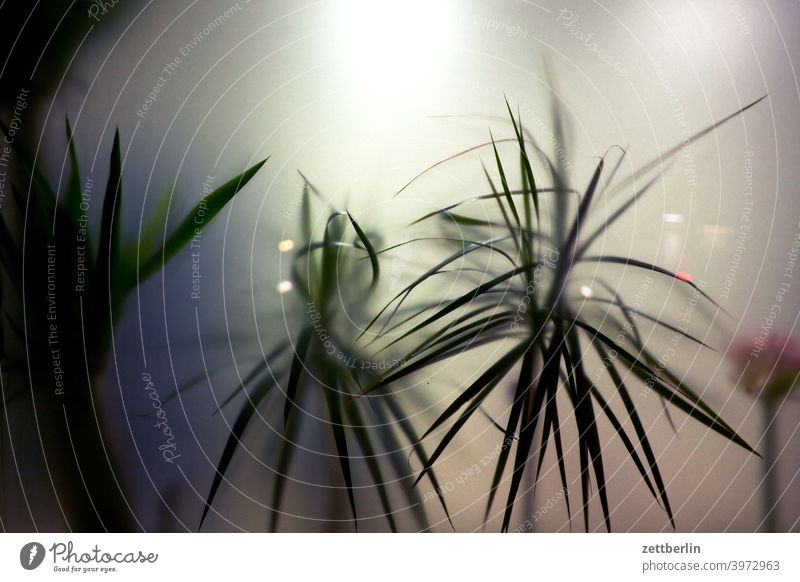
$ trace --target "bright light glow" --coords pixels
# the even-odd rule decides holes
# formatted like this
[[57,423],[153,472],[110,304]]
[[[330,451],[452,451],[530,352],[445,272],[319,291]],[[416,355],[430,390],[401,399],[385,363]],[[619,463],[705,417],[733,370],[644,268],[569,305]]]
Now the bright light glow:
[[449,22],[451,18],[447,0],[341,0],[341,32],[347,61],[357,80],[373,90],[394,94],[413,90],[434,72],[440,63],[449,39]]
[[681,214],[675,213],[665,213],[663,216],[663,221],[666,223],[678,224],[681,223],[683,218]]
[[689,273],[681,271],[680,271],[676,273],[676,278],[681,281],[686,282],[690,282],[693,280],[693,276]]
[[592,297],[593,297],[594,293],[591,287],[587,286],[588,285],[584,285],[580,287],[580,292],[583,297],[588,299]]
[[287,280],[283,280],[277,285],[277,289],[279,293],[283,294],[288,292],[292,290],[293,286],[291,282]]
[[287,252],[291,251],[294,247],[294,243],[291,239],[281,240],[278,246],[279,252]]

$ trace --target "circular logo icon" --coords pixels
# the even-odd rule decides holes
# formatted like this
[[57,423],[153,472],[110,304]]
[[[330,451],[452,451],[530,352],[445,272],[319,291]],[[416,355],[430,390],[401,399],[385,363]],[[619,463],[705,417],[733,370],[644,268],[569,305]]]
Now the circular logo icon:
[[20,552],[20,562],[23,568],[27,570],[33,570],[40,566],[44,559],[46,552],[44,547],[42,544],[35,542],[30,542],[23,546]]

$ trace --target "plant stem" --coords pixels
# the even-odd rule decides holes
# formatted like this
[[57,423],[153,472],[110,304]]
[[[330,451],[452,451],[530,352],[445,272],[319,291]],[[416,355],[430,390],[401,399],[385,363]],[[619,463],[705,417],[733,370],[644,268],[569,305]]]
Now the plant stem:
[[764,468],[764,485],[765,489],[764,504],[764,532],[773,533],[778,532],[777,515],[777,505],[779,500],[778,481],[778,460],[779,448],[777,440],[777,414],[779,409],[778,404],[774,399],[769,399],[763,404],[764,418],[764,433],[765,447]]

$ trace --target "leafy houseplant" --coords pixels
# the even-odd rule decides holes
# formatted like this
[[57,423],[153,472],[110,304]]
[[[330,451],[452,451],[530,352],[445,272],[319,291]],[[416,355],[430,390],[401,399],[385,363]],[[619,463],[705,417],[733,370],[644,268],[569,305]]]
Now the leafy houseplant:
[[[559,472],[570,517],[569,486],[562,435],[566,419],[573,419],[577,429],[583,521],[588,531],[590,491],[594,480],[607,530],[612,530],[599,423],[604,416],[628,452],[646,486],[675,526],[665,483],[630,385],[638,380],[657,393],[667,406],[678,410],[750,452],[754,450],[673,371],[661,364],[641,335],[641,320],[707,348],[706,344],[679,327],[628,305],[604,274],[618,268],[670,281],[719,309],[710,297],[684,276],[632,257],[591,254],[596,242],[654,186],[660,164],[675,156],[683,146],[675,147],[633,174],[644,182],[615,211],[593,222],[592,207],[605,185],[611,184],[626,152],[609,171],[606,167],[609,152],[601,158],[572,210],[568,201],[578,195],[570,189],[563,165],[539,147],[506,102],[515,137],[511,139],[517,149],[521,187],[513,188],[495,139],[445,160],[490,147],[499,180],[485,170],[489,193],[444,207],[417,219],[416,225],[439,219],[444,232],[437,244],[457,247],[449,256],[431,267],[388,302],[370,324],[383,323],[387,345],[412,342],[401,364],[364,391],[368,394],[392,387],[408,376],[429,371],[434,364],[464,355],[482,346],[495,346],[502,354],[461,389],[422,437],[441,432],[441,438],[417,478],[434,474],[435,465],[482,404],[511,376],[515,387],[502,432],[501,445],[485,510],[485,520],[489,520],[499,488],[507,486],[501,530],[508,531],[515,502],[525,493],[521,488],[523,475],[534,460],[536,481],[550,442],[555,446]],[[399,306],[419,294],[429,279],[446,272],[479,271],[479,279],[455,297],[417,303],[402,319],[397,316]],[[595,351],[610,379],[609,386],[601,386],[587,369],[586,356]],[[690,138],[692,142],[758,103],[759,99]],[[603,275],[593,280],[587,279],[585,266],[603,266]],[[619,416],[607,402],[617,395],[624,405],[625,416]],[[472,210],[478,203],[495,205],[495,216]],[[496,259],[488,265],[474,258],[484,252]],[[549,177],[552,187],[541,188],[542,175]],[[632,179],[619,183],[619,190],[630,187]],[[562,126],[556,111],[554,128]]]
[[[622,180],[615,188],[635,190],[619,207],[592,227],[594,201],[614,179],[623,157],[608,172],[604,155],[580,192],[570,189],[564,166],[541,149],[508,107],[514,139],[491,141],[469,151],[490,147],[497,178],[485,170],[489,191],[418,218],[416,225],[437,223],[442,232],[376,250],[375,239],[348,213],[324,207],[328,217],[319,236],[312,227],[312,205],[323,198],[304,177],[302,243],[290,264],[302,322],[291,338],[279,343],[219,407],[220,413],[240,395],[246,396],[232,421],[200,519],[201,528],[231,477],[231,464],[254,420],[269,418],[278,452],[270,504],[270,530],[279,529],[301,434],[311,429],[325,432],[355,527],[384,518],[390,530],[404,529],[399,516],[409,514],[418,530],[431,527],[414,485],[429,478],[449,520],[436,465],[473,416],[511,378],[513,392],[506,419],[494,421],[502,437],[484,515],[488,521],[499,493],[505,491],[501,529],[508,531],[526,470],[538,479],[548,447],[555,448],[559,474],[571,518],[564,428],[574,418],[580,469],[581,509],[588,530],[590,490],[595,484],[607,530],[612,527],[599,422],[609,423],[655,499],[675,525],[664,479],[630,385],[639,381],[659,395],[667,408],[676,409],[747,450],[753,450],[696,392],[656,358],[640,329],[642,320],[706,348],[704,343],[681,328],[630,305],[606,279],[588,278],[584,267],[602,265],[604,274],[624,268],[668,281],[719,309],[713,300],[687,278],[632,257],[591,254],[596,242],[657,182],[659,164],[680,152],[680,145],[633,173],[644,185]],[[122,166],[119,137],[115,137],[100,225],[89,228],[77,159],[68,127],[71,180],[59,196],[21,146],[15,149],[16,180],[24,187],[13,189],[14,208],[0,220],[3,406],[25,406],[33,428],[11,427],[41,441],[40,475],[51,475],[53,490],[70,501],[60,509],[71,529],[129,531],[141,527],[126,497],[109,436],[98,379],[109,354],[113,330],[126,296],[192,240],[201,211],[206,225],[260,169],[263,161],[212,192],[161,242],[166,213],[157,215],[135,246],[120,241]],[[465,355],[482,346],[494,347],[503,354],[463,386],[423,435],[418,432],[395,387],[447,360],[470,361]],[[355,309],[369,310],[378,292],[382,255],[404,245],[429,244],[450,253],[408,284],[360,329],[352,324]],[[470,284],[454,298],[419,299],[426,285],[454,273]],[[521,185],[515,189],[500,149],[513,142]],[[611,381],[602,384],[587,368],[586,354],[594,351]],[[384,515],[364,515],[361,504],[374,493]],[[757,101],[690,138],[696,140],[754,105]],[[404,451],[410,451],[423,467],[415,479]],[[475,204],[493,204],[494,216],[470,210]],[[429,455],[423,440],[441,432],[441,438]],[[384,354],[401,350],[384,374]],[[612,396],[623,402],[624,417],[611,407]],[[413,388],[427,403],[428,392]],[[308,411],[324,409],[322,418]]]
[[[296,339],[278,344],[242,383],[247,398],[235,416],[211,486],[201,526],[230,475],[230,464],[254,418],[283,429],[275,434],[279,450],[270,505],[270,529],[276,531],[299,434],[319,419],[305,412],[310,399],[326,402],[329,432],[355,523],[360,487],[353,484],[353,466],[366,465],[391,529],[395,530],[390,490],[377,450],[401,450],[395,434],[385,426],[394,422],[423,467],[413,484],[429,477],[449,519],[435,465],[482,404],[512,376],[513,396],[503,426],[492,420],[503,435],[484,516],[488,521],[499,490],[507,487],[501,530],[509,529],[515,503],[522,494],[522,476],[533,459],[537,481],[548,446],[553,443],[568,512],[571,516],[563,424],[573,418],[577,429],[583,519],[588,530],[590,490],[594,481],[608,531],[612,527],[599,425],[603,417],[612,427],[654,498],[675,525],[666,485],[630,385],[640,381],[662,399],[666,410],[677,409],[750,452],[752,448],[690,387],[655,357],[640,328],[642,320],[705,348],[706,344],[683,329],[627,304],[619,292],[603,278],[587,281],[584,266],[602,265],[607,273],[622,267],[670,282],[718,310],[716,303],[686,277],[631,257],[590,254],[595,242],[651,189],[659,176],[658,165],[678,154],[680,145],[633,173],[636,179],[647,178],[617,209],[591,229],[593,203],[606,182],[612,182],[623,157],[608,172],[604,155],[581,193],[569,189],[565,167],[539,147],[508,107],[514,139],[487,142],[433,166],[482,148],[490,148],[499,179],[484,169],[490,192],[440,209],[419,218],[414,225],[425,225],[439,219],[440,235],[418,237],[378,250],[350,214],[330,210],[321,240],[313,237],[311,203],[315,188],[304,179],[302,245],[292,261],[292,280],[306,312]],[[465,354],[482,346],[496,346],[503,354],[463,387],[423,435],[417,435],[397,392],[399,381],[432,371],[434,365],[451,359],[470,360]],[[449,249],[447,256],[416,277],[379,310],[363,329],[353,329],[351,307],[368,305],[376,290],[382,255],[404,246],[422,244]],[[466,280],[478,273],[478,280],[454,298],[420,298],[423,288],[450,274]],[[353,369],[347,362],[374,360],[409,343],[388,373],[378,375],[371,369]],[[522,185],[514,189],[497,145],[512,141],[517,150]],[[587,371],[586,352],[595,351],[610,381],[606,387]],[[409,486],[407,466],[393,465],[397,481],[409,503],[417,499]],[[693,142],[753,106],[757,101],[691,137]],[[439,430],[444,434],[429,456],[421,441]],[[476,204],[495,205],[495,217],[469,211]],[[615,395],[624,405],[624,417],[609,405]],[[540,165],[552,185],[540,187]],[[482,253],[496,259],[484,263],[476,259]],[[633,179],[618,183],[619,190],[628,189]],[[348,225],[354,232],[351,242],[344,236]],[[415,386],[410,388],[430,401],[429,395]],[[372,282],[365,281],[369,264]]]
[[[333,209],[316,188],[303,177],[301,236],[302,242],[291,260],[291,281],[297,292],[297,313],[300,317],[299,330],[279,343],[242,383],[245,400],[236,413],[220,458],[200,523],[202,527],[223,485],[230,482],[230,465],[235,453],[242,447],[245,431],[259,422],[269,425],[278,449],[276,463],[270,469],[274,475],[269,507],[269,530],[280,530],[287,487],[292,482],[293,466],[302,432],[320,429],[328,435],[329,448],[337,459],[355,529],[359,529],[359,523],[385,519],[390,531],[398,531],[398,519],[409,513],[417,528],[426,529],[425,516],[403,450],[410,447],[421,459],[427,459],[416,431],[399,402],[393,399],[373,401],[361,397],[362,391],[377,380],[378,374],[388,363],[376,360],[355,345],[353,319],[367,304],[379,281],[380,263],[371,238],[349,213]],[[384,515],[366,516],[358,510],[364,489],[373,489]],[[327,217],[320,240],[315,235],[312,218],[320,214]],[[220,411],[239,395],[238,390],[220,404]],[[356,477],[357,472],[365,473],[367,485],[359,486]],[[399,492],[398,505],[391,500],[394,492]],[[316,416],[314,410],[324,409],[324,417]],[[439,490],[435,475],[430,475],[434,487]],[[324,204],[319,213],[313,206]]]
[[[120,235],[123,169],[118,131],[114,138],[100,224],[95,228],[87,214],[92,197],[84,190],[71,129],[67,121],[68,154],[72,176],[59,196],[19,142],[14,142],[14,170],[19,189],[13,185],[13,208],[4,211],[0,226],[0,249],[2,322],[0,329],[4,392],[2,407],[18,406],[16,417],[32,415],[37,424],[19,428],[20,433],[41,441],[41,454],[25,461],[48,473],[66,526],[77,531],[129,531],[141,529],[120,477],[122,465],[114,459],[110,428],[103,419],[103,391],[98,380],[109,354],[114,325],[120,316],[126,296],[184,248],[250,180],[265,162],[259,163],[207,195],[171,233],[160,240],[158,234],[165,233],[168,204],[163,204],[138,242],[124,245]],[[9,135],[8,127],[0,124],[3,134]],[[33,483],[21,483],[23,492]]]

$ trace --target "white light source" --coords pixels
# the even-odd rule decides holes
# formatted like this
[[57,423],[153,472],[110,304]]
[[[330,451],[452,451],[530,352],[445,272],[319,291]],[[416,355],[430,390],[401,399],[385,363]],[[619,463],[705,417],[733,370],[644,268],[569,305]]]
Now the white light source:
[[277,289],[279,293],[283,294],[288,292],[292,290],[293,288],[291,281],[285,280],[282,281],[277,284]]
[[593,297],[594,293],[591,287],[587,286],[588,285],[584,285],[580,287],[580,292],[583,297],[587,299]]
[[287,252],[291,251],[294,247],[294,243],[291,239],[287,239],[279,242],[278,247],[279,251],[283,253],[283,252]]
[[681,214],[675,213],[665,213],[663,216],[664,223],[678,224],[681,223],[683,218]]
[[449,37],[449,19],[448,0],[340,0],[341,31],[347,62],[357,80],[372,89],[383,92],[390,91],[394,94],[412,89],[432,73],[440,62]]

